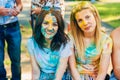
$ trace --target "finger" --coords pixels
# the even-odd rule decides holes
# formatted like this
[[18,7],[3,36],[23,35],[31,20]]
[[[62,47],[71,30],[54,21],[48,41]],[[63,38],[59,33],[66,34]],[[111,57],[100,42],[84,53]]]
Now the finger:
[[17,11],[13,9],[12,12],[12,16],[14,16],[18,15],[18,12]]

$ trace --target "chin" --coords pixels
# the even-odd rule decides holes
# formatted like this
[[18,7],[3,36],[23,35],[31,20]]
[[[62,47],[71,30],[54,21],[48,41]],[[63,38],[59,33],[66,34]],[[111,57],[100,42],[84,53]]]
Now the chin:
[[50,39],[49,40],[53,39],[53,37],[46,37],[46,39]]
[[90,33],[95,32],[93,30],[91,31],[92,30],[88,30],[83,32]]

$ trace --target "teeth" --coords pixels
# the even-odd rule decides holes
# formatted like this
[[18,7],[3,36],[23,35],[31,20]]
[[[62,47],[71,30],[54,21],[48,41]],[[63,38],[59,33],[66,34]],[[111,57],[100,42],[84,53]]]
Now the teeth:
[[54,29],[50,30],[46,30],[46,32],[53,33],[54,33]]
[[53,32],[47,30],[46,33],[48,34],[52,34]]
[[46,33],[51,34],[52,32],[47,31]]

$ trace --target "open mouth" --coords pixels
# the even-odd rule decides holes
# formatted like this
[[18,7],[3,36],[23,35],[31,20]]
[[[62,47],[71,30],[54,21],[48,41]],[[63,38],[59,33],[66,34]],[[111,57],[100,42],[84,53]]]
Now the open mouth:
[[46,28],[46,33],[50,35],[54,33],[54,32],[53,28],[52,30],[47,30]]

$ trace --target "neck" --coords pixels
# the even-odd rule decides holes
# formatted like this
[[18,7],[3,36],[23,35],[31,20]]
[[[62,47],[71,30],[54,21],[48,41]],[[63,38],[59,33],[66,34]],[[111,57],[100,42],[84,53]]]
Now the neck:
[[84,33],[84,39],[85,47],[87,47],[92,43],[94,43],[94,40],[95,32],[87,32],[89,33]]
[[46,48],[50,48],[50,45],[52,40],[48,39],[45,39],[45,43],[44,43]]
[[85,47],[89,47],[88,46],[95,42],[94,37],[95,36],[88,36],[83,38]]
[[93,38],[95,36],[95,32],[87,32],[89,33],[84,33],[84,37],[87,38]]

